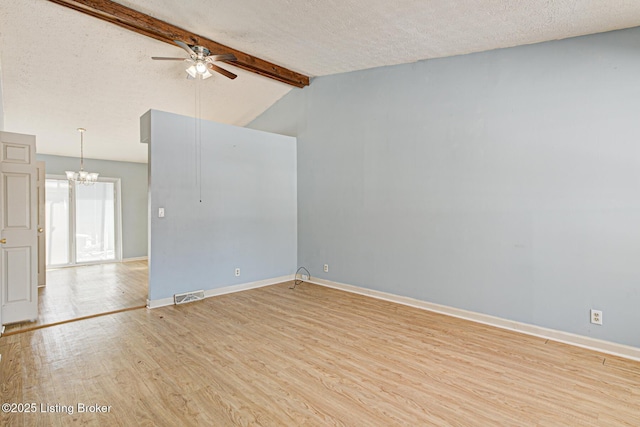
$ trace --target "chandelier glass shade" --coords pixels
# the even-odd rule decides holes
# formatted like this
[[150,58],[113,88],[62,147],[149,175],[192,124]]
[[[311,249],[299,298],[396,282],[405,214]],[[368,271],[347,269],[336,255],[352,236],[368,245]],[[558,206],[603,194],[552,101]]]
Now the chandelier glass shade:
[[91,173],[84,170],[83,147],[83,136],[86,129],[82,128],[77,128],[81,136],[81,146],[80,169],[78,172],[72,171],[65,171],[67,179],[71,182],[77,182],[86,185],[90,185],[94,184],[97,180],[99,175],[98,173]]

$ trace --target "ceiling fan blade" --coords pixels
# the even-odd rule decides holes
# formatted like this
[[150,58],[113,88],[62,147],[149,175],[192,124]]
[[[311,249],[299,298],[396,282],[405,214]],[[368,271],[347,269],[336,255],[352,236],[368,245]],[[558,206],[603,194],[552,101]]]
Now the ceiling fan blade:
[[204,59],[214,61],[235,61],[238,59],[232,54],[221,54],[219,55],[212,55],[208,56]]
[[183,42],[178,40],[174,40],[175,43],[186,51],[190,56],[190,57],[195,59],[197,56],[196,52],[191,49],[187,44]]
[[221,74],[230,79],[234,79],[238,76],[214,64],[208,62],[207,66],[209,69],[217,72]]
[[165,57],[151,57],[151,59],[156,60],[168,60],[181,61],[185,61],[188,59],[183,58]]

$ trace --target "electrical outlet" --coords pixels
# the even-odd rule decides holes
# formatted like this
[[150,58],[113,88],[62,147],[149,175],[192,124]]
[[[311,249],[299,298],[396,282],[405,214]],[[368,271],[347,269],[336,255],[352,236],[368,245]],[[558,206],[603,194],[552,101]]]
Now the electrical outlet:
[[301,276],[302,280],[308,280],[309,278],[309,276],[305,274],[302,274]]
[[235,271],[235,276],[238,277],[240,276],[240,268],[236,268]]
[[329,266],[328,264],[324,264],[323,269],[324,272],[329,272]]
[[603,325],[603,315],[602,311],[598,310],[591,309],[590,312],[590,321],[592,324]]
[[161,208],[158,209],[158,217],[160,218],[164,218],[165,216],[165,209],[161,207]]

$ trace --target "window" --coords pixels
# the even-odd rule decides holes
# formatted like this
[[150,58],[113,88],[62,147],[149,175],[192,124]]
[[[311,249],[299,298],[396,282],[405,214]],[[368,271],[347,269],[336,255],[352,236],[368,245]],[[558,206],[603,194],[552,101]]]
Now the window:
[[61,177],[47,177],[46,187],[47,267],[116,261],[121,260],[120,247],[121,234],[120,227],[120,179],[101,178],[94,185],[88,186],[76,183],[72,183]]

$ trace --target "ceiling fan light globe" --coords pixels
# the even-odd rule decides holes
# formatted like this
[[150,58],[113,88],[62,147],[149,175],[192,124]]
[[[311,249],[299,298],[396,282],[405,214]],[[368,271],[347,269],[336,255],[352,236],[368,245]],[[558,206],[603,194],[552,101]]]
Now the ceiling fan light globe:
[[196,70],[199,74],[203,74],[207,73],[207,68],[204,62],[200,61],[198,61],[195,66]]
[[187,74],[193,78],[195,78],[197,74],[196,67],[193,65],[186,69]]

